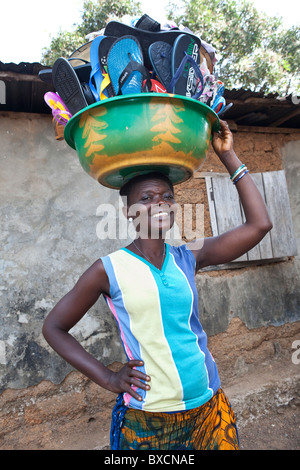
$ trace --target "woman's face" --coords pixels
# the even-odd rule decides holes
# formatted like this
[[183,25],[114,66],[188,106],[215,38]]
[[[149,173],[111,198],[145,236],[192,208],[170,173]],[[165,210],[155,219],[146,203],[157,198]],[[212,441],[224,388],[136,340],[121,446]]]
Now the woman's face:
[[140,237],[150,238],[159,238],[164,235],[173,225],[177,208],[173,192],[168,183],[160,179],[150,179],[136,183],[132,188],[127,203],[128,203],[127,212],[128,217],[132,217],[134,222],[135,228]]

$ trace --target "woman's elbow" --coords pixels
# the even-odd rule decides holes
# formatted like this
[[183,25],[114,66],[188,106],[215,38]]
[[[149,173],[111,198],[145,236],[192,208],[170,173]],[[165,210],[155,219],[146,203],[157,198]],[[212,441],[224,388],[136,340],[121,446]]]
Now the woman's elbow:
[[273,225],[273,224],[269,216],[265,219],[263,226],[263,229],[265,232],[266,235],[271,229],[272,231]]
[[46,341],[48,341],[49,336],[51,329],[50,325],[49,324],[48,318],[46,318],[43,324],[42,329],[42,333]]
[[[266,236],[268,232],[272,229],[273,225],[270,219],[271,218],[266,217],[265,219],[259,221],[255,221],[254,225],[250,224],[249,226],[250,232],[248,233],[251,233],[252,241],[256,240],[255,241],[255,244],[257,244]],[[251,225],[251,230],[250,228]]]
[[270,218],[266,218],[265,220],[261,222],[257,228],[258,232],[259,231],[261,238],[265,238],[263,237],[266,236],[269,231],[273,228],[273,224]]
[[42,328],[42,333],[46,341],[50,344],[52,339],[52,338],[56,336],[56,327],[55,323],[51,317],[51,316],[48,315],[44,321]]

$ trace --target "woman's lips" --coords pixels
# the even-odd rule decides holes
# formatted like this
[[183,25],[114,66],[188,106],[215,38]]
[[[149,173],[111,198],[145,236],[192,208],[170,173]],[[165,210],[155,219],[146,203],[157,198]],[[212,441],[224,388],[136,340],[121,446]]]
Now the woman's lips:
[[161,218],[168,217],[169,217],[170,214],[167,212],[164,211],[156,213],[151,216],[153,218],[158,218],[163,217]]

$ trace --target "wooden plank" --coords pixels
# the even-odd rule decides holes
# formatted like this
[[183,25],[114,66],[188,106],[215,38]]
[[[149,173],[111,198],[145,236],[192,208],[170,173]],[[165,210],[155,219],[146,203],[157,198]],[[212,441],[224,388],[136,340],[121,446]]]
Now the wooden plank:
[[238,125],[236,129],[237,132],[257,133],[272,134],[295,134],[293,133],[299,134],[300,130],[295,128],[286,128],[266,127],[252,126],[248,126]]
[[[266,265],[270,264],[270,260],[255,260],[251,261],[247,261],[236,263],[238,262],[224,264],[215,266],[208,266],[199,270],[202,272],[206,271],[225,270],[237,268],[243,268],[251,266],[257,266],[257,264],[262,265]],[[272,263],[277,263],[288,260],[288,257],[284,257],[282,258],[277,258],[272,260]]]
[[218,229],[217,225],[216,214],[214,196],[212,180],[211,176],[206,176],[205,178],[206,188],[207,192],[209,209],[211,226],[213,236],[217,236],[218,234]]
[[217,178],[212,178],[212,184],[215,204],[216,212],[216,216],[218,228],[218,233],[221,234],[241,224],[242,222],[242,217],[240,209],[239,199],[238,194],[227,174],[226,176],[221,176]]
[[10,71],[1,71],[0,74],[0,80],[3,80],[7,82],[13,81],[16,82],[36,82],[40,83],[42,82],[41,78],[37,75],[23,74]]
[[[273,254],[271,239],[271,235],[269,231],[268,233],[262,240],[257,247],[260,253],[260,258],[263,259],[271,259],[274,257]],[[251,175],[261,194],[266,204],[266,200],[264,188],[263,175],[262,173],[253,173],[255,174],[251,174]],[[255,258],[250,255],[249,260],[253,259]],[[251,249],[249,253],[253,251]]]
[[[287,187],[284,170],[264,173],[255,173],[251,175],[267,205],[273,225],[273,229],[264,237],[260,243],[246,254],[233,261],[233,263],[251,262],[283,258],[297,255],[297,251],[296,240],[294,235]],[[243,209],[239,199],[238,193],[232,184],[227,174],[213,174],[205,177],[211,222],[213,237],[244,223],[245,219]]]
[[234,105],[241,106],[245,106],[245,104],[250,104],[256,106],[262,107],[264,106],[268,106],[284,108],[292,108],[293,106],[290,101],[286,100],[279,100],[272,98],[268,98],[264,97],[260,98],[250,96],[244,100],[242,99],[232,99],[228,98],[228,101],[232,102]]
[[[250,250],[247,254],[249,261],[253,261],[263,259],[273,259],[273,253],[271,240],[270,231],[262,240],[262,241]],[[264,186],[263,182],[263,178],[261,173],[252,173],[251,176],[262,196],[265,202]],[[242,214],[243,222],[245,222],[245,217],[243,209],[241,204],[241,210]]]
[[[212,188],[215,207],[216,221],[218,234],[221,234],[242,224],[242,217],[239,198],[238,194],[227,174],[216,178],[212,178]],[[236,261],[243,261],[248,259],[246,254],[245,254],[235,260]]]
[[269,124],[270,127],[276,127],[282,124],[288,120],[289,120],[294,117],[300,113],[300,109],[298,107],[297,109],[290,113],[285,115],[279,119]]
[[263,173],[263,179],[265,191],[266,201],[273,227],[272,231],[270,232],[274,258],[297,255],[297,248],[293,228],[288,192],[284,170],[276,171]]

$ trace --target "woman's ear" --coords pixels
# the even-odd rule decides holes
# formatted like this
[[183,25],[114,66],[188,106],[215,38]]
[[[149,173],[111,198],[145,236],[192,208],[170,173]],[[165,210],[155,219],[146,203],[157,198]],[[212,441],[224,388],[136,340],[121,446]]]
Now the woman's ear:
[[126,206],[123,206],[122,208],[122,212],[126,219],[128,219],[128,209],[130,209]]
[[123,206],[122,209],[123,214],[128,221],[131,222],[133,221],[133,216],[132,218],[129,214],[129,208],[127,206]]

